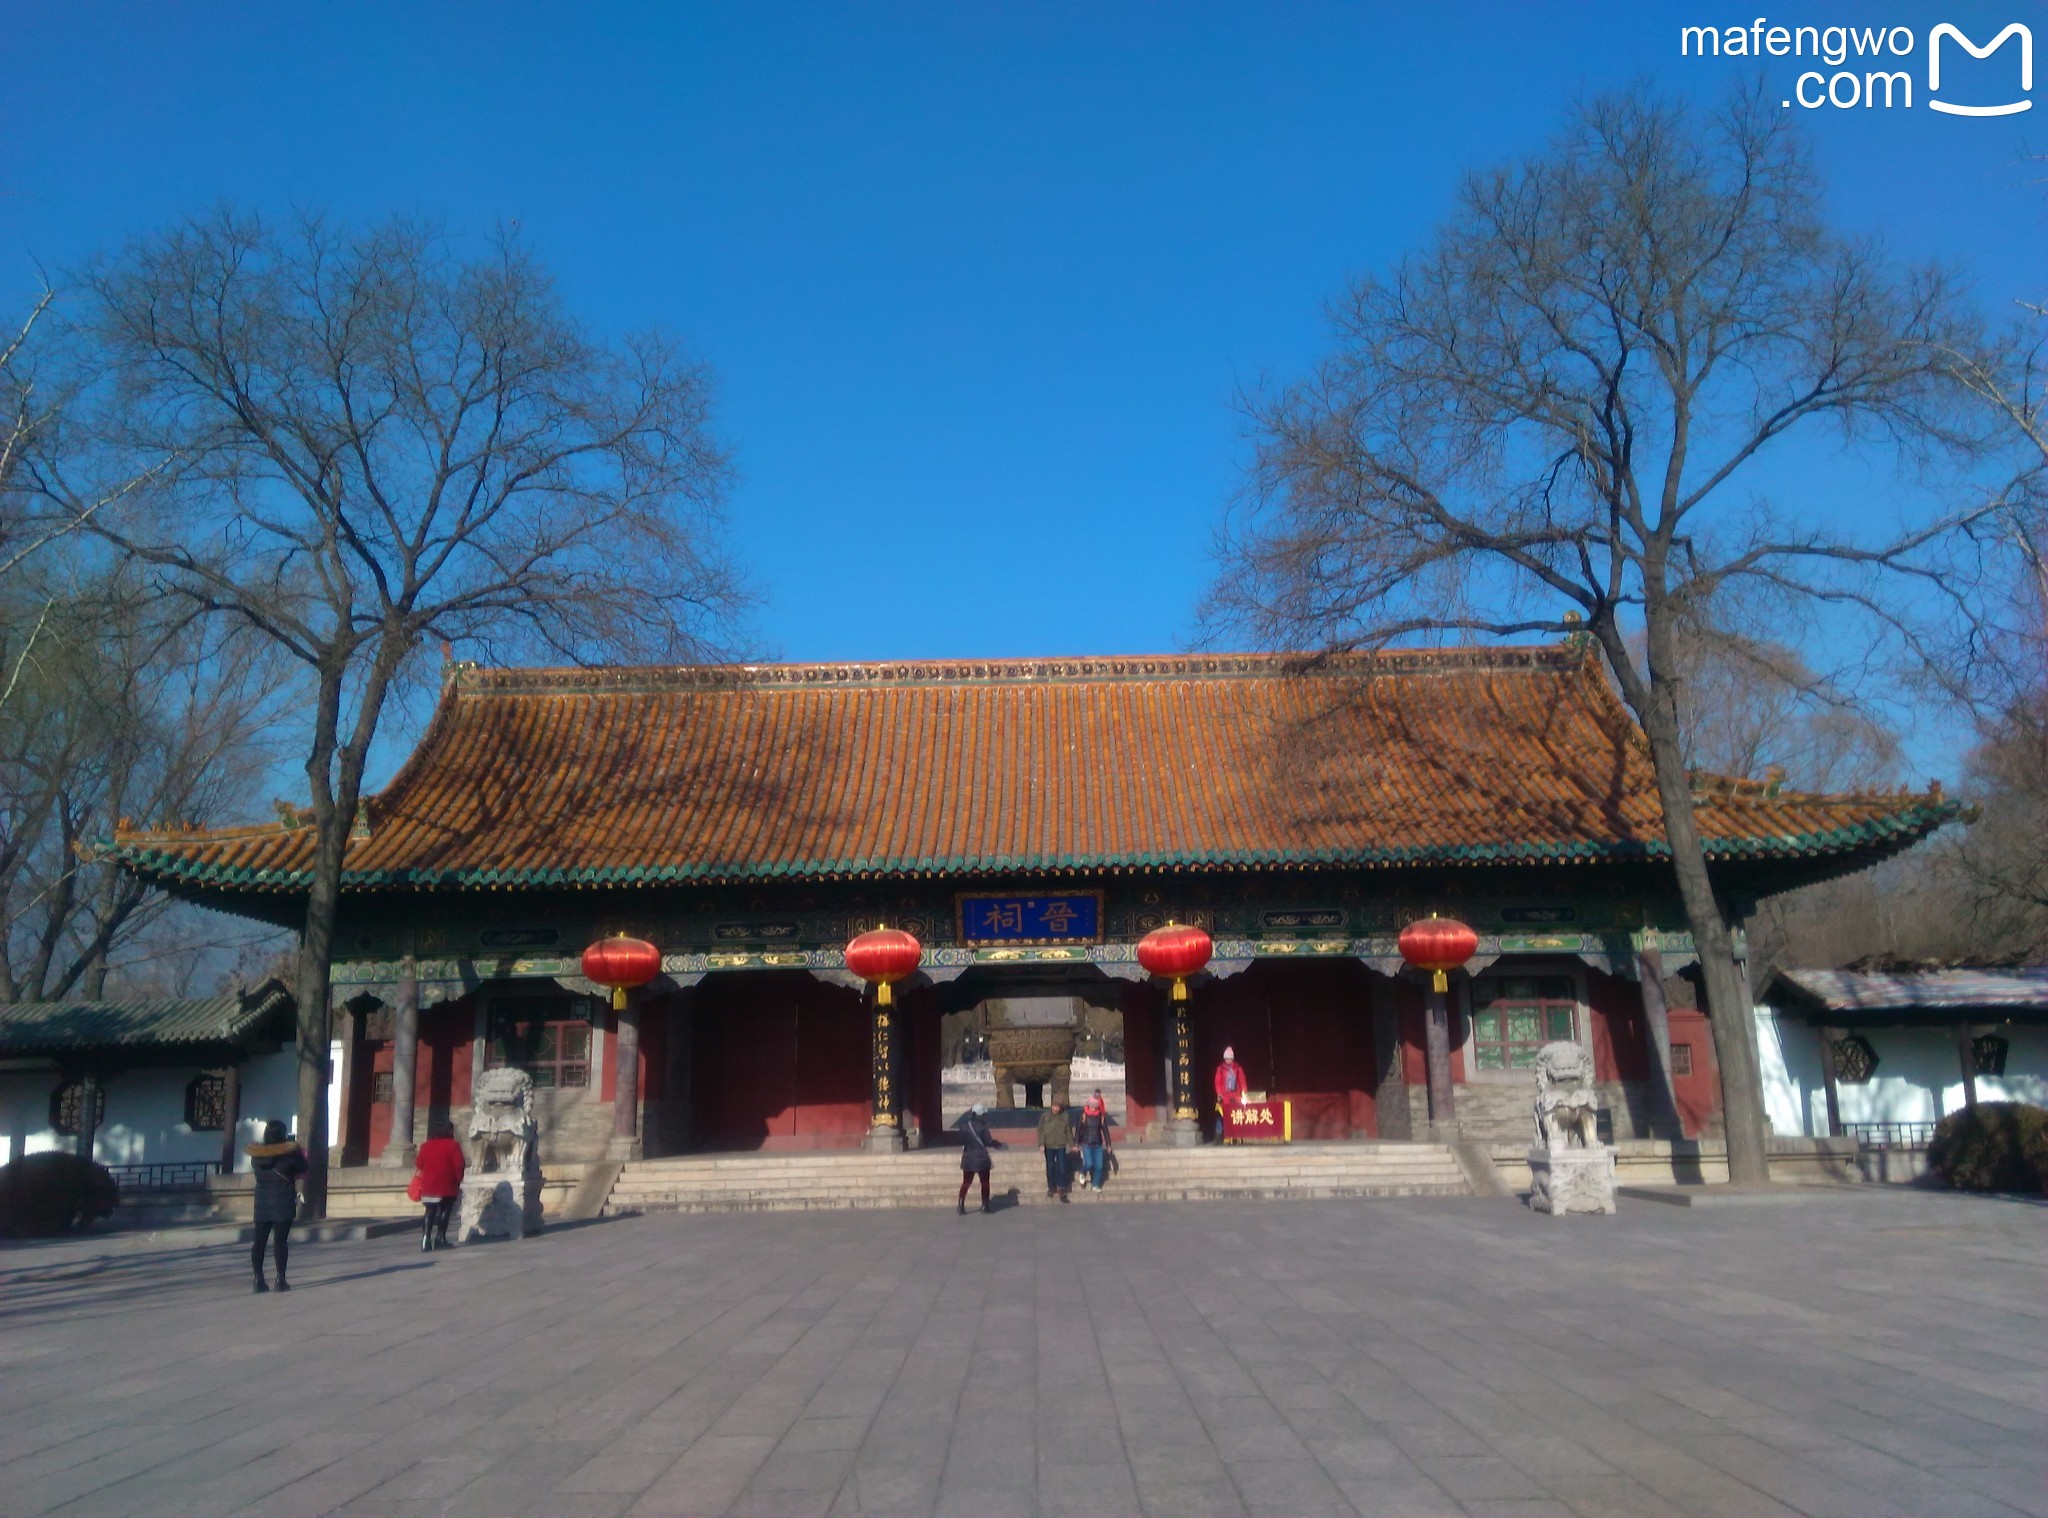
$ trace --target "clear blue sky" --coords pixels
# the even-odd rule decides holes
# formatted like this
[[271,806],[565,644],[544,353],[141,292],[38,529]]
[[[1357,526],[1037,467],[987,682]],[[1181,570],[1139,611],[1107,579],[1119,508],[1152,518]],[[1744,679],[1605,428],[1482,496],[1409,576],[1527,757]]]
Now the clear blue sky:
[[[686,334],[720,376],[719,426],[742,470],[732,503],[736,546],[766,597],[758,631],[773,651],[801,660],[1161,650],[1183,643],[1209,572],[1209,537],[1243,455],[1233,394],[1267,374],[1296,374],[1325,346],[1324,300],[1427,236],[1462,170],[1539,146],[1574,93],[1644,77],[1718,96],[1747,65],[1678,58],[1680,23],[1747,25],[1759,7],[1565,4],[344,5],[93,6],[4,0],[7,87],[0,103],[0,296],[11,307],[34,274],[223,198],[258,210],[305,204],[356,219],[395,209],[440,214],[462,230],[508,219],[557,271],[576,311],[607,328],[658,322]],[[1963,262],[1991,303],[2044,292],[2044,165],[2020,157],[2048,147],[2048,58],[2035,110],[1994,121],[1909,110],[1806,111],[1843,225],[1882,229],[1901,252]],[[1772,15],[1789,24],[1958,22],[1980,39],[2018,18],[2048,47],[2048,8],[2032,0],[1908,7],[1876,0]],[[1776,59],[1766,76],[1789,95],[1798,66]],[[1924,84],[1924,47],[1904,64]]]

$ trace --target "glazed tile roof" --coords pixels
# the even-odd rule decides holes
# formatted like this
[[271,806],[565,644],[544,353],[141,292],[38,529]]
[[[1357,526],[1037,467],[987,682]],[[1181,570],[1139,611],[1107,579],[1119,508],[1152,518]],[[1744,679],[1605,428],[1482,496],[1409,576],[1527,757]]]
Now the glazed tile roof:
[[[1572,863],[1667,854],[1646,745],[1592,659],[1566,647],[1393,652],[1332,658],[1310,669],[1277,656],[1175,656],[1034,661],[537,670],[452,667],[429,732],[388,788],[369,800],[345,859],[344,888],[568,886],[1025,873],[1392,867],[1428,863]],[[1941,795],[1785,796],[1758,782],[1711,780],[1697,812],[1712,855],[1723,860],[1870,857],[1908,846],[1957,812]],[[275,892],[303,890],[314,837],[311,825],[273,825],[199,833],[122,832],[107,849],[124,867],[180,890]]]
[[1860,972],[1841,970],[1781,970],[1773,980],[1767,999],[1806,1012],[1822,1011],[1852,1020],[1865,1014],[1952,1014],[1957,1021],[1965,1012],[2048,1012],[2048,966],[2013,969],[1953,969],[1928,971]]
[[142,999],[127,1001],[57,1001],[0,1005],[0,1055],[13,1056],[76,1052],[91,1049],[144,1050],[169,1046],[236,1045],[274,1025],[289,1030],[293,998],[282,983],[272,978],[250,992],[203,999]]

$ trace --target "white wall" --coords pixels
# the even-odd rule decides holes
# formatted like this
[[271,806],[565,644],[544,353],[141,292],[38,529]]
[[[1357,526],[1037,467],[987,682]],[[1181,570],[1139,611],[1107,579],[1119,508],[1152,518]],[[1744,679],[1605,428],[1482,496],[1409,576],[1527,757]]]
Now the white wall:
[[[1959,1058],[1953,1032],[1940,1028],[1879,1028],[1862,1031],[1879,1058],[1873,1079],[1860,1085],[1838,1084],[1838,1113],[1843,1124],[1866,1122],[1930,1122],[1965,1105]],[[1822,1136],[1827,1132],[1826,1096],[1818,1033],[1802,1021],[1758,1007],[1756,1018],[1767,1115],[1776,1134]],[[1998,1030],[2010,1043],[2005,1077],[1978,1076],[1975,1083],[1979,1101],[2008,1100],[2048,1106],[2048,1028],[2020,1026]]]
[[[183,1122],[185,1086],[198,1071],[197,1066],[128,1071],[105,1078],[105,1121],[95,1134],[94,1157],[103,1164],[120,1165],[219,1159],[223,1135],[217,1131],[194,1131]],[[54,1070],[0,1072],[0,1162],[51,1149],[75,1152],[76,1138],[57,1134],[48,1124],[49,1099],[60,1078]],[[265,1119],[277,1116],[292,1127],[296,1096],[294,1051],[289,1048],[254,1056],[242,1066],[241,1121],[237,1138],[238,1169],[249,1169],[244,1146],[259,1140]]]
[[[218,1132],[195,1132],[184,1123],[184,1089],[198,1070],[175,1067],[124,1072],[105,1079],[105,1120],[95,1133],[94,1158],[107,1165],[213,1159],[219,1157],[221,1136]],[[57,1134],[48,1124],[49,1099],[60,1078],[56,1071],[0,1074],[0,1133],[6,1134],[7,1158],[51,1150],[75,1152],[76,1138]]]
[[21,1156],[54,1148],[70,1148],[75,1141],[57,1136],[47,1123],[49,1097],[58,1080],[55,1072],[28,1072],[0,1071],[0,1164]]
[[1975,1082],[1979,1100],[1998,1100],[2022,1102],[2048,1108],[2048,1027],[2029,1026],[2000,1029],[2001,1035],[2010,1041],[2004,1077],[1979,1076]]
[[[252,1166],[245,1147],[260,1141],[266,1120],[275,1119],[285,1122],[288,1131],[296,1131],[296,1050],[290,1044],[274,1052],[252,1056],[242,1067],[240,1098],[241,1121],[235,1150],[237,1171],[248,1172]],[[339,1093],[330,1090],[331,1123]]]

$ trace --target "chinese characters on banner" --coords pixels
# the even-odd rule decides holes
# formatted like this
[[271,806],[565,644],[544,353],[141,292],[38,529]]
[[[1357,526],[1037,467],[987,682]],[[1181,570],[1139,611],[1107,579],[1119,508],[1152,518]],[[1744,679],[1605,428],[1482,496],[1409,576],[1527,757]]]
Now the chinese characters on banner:
[[1252,1140],[1291,1141],[1291,1103],[1284,1101],[1249,1102],[1236,1107],[1226,1106],[1220,1109],[1224,1119],[1224,1138],[1231,1140]]
[[1024,943],[1094,942],[1100,937],[1101,897],[1093,892],[1072,895],[1031,897],[965,895],[959,898],[960,931],[963,942]]

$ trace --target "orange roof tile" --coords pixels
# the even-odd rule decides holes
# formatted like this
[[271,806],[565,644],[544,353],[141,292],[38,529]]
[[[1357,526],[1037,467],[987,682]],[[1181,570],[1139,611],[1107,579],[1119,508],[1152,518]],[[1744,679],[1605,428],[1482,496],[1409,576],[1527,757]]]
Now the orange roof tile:
[[[349,843],[344,886],[586,886],[866,876],[1577,862],[1652,857],[1666,851],[1646,746],[1593,660],[1565,647],[1387,652],[1334,658],[1307,669],[1279,656],[1198,655],[1029,661],[545,670],[453,668],[427,735],[388,788],[367,803],[368,834]],[[1716,780],[1702,788],[1698,817],[1712,853],[1723,859],[1866,855],[1903,848],[1955,814],[1956,805],[1933,796],[1784,796],[1758,782]],[[188,834],[122,832],[107,851],[126,868],[174,887],[246,892],[302,890],[314,840],[310,825],[276,825]]]

